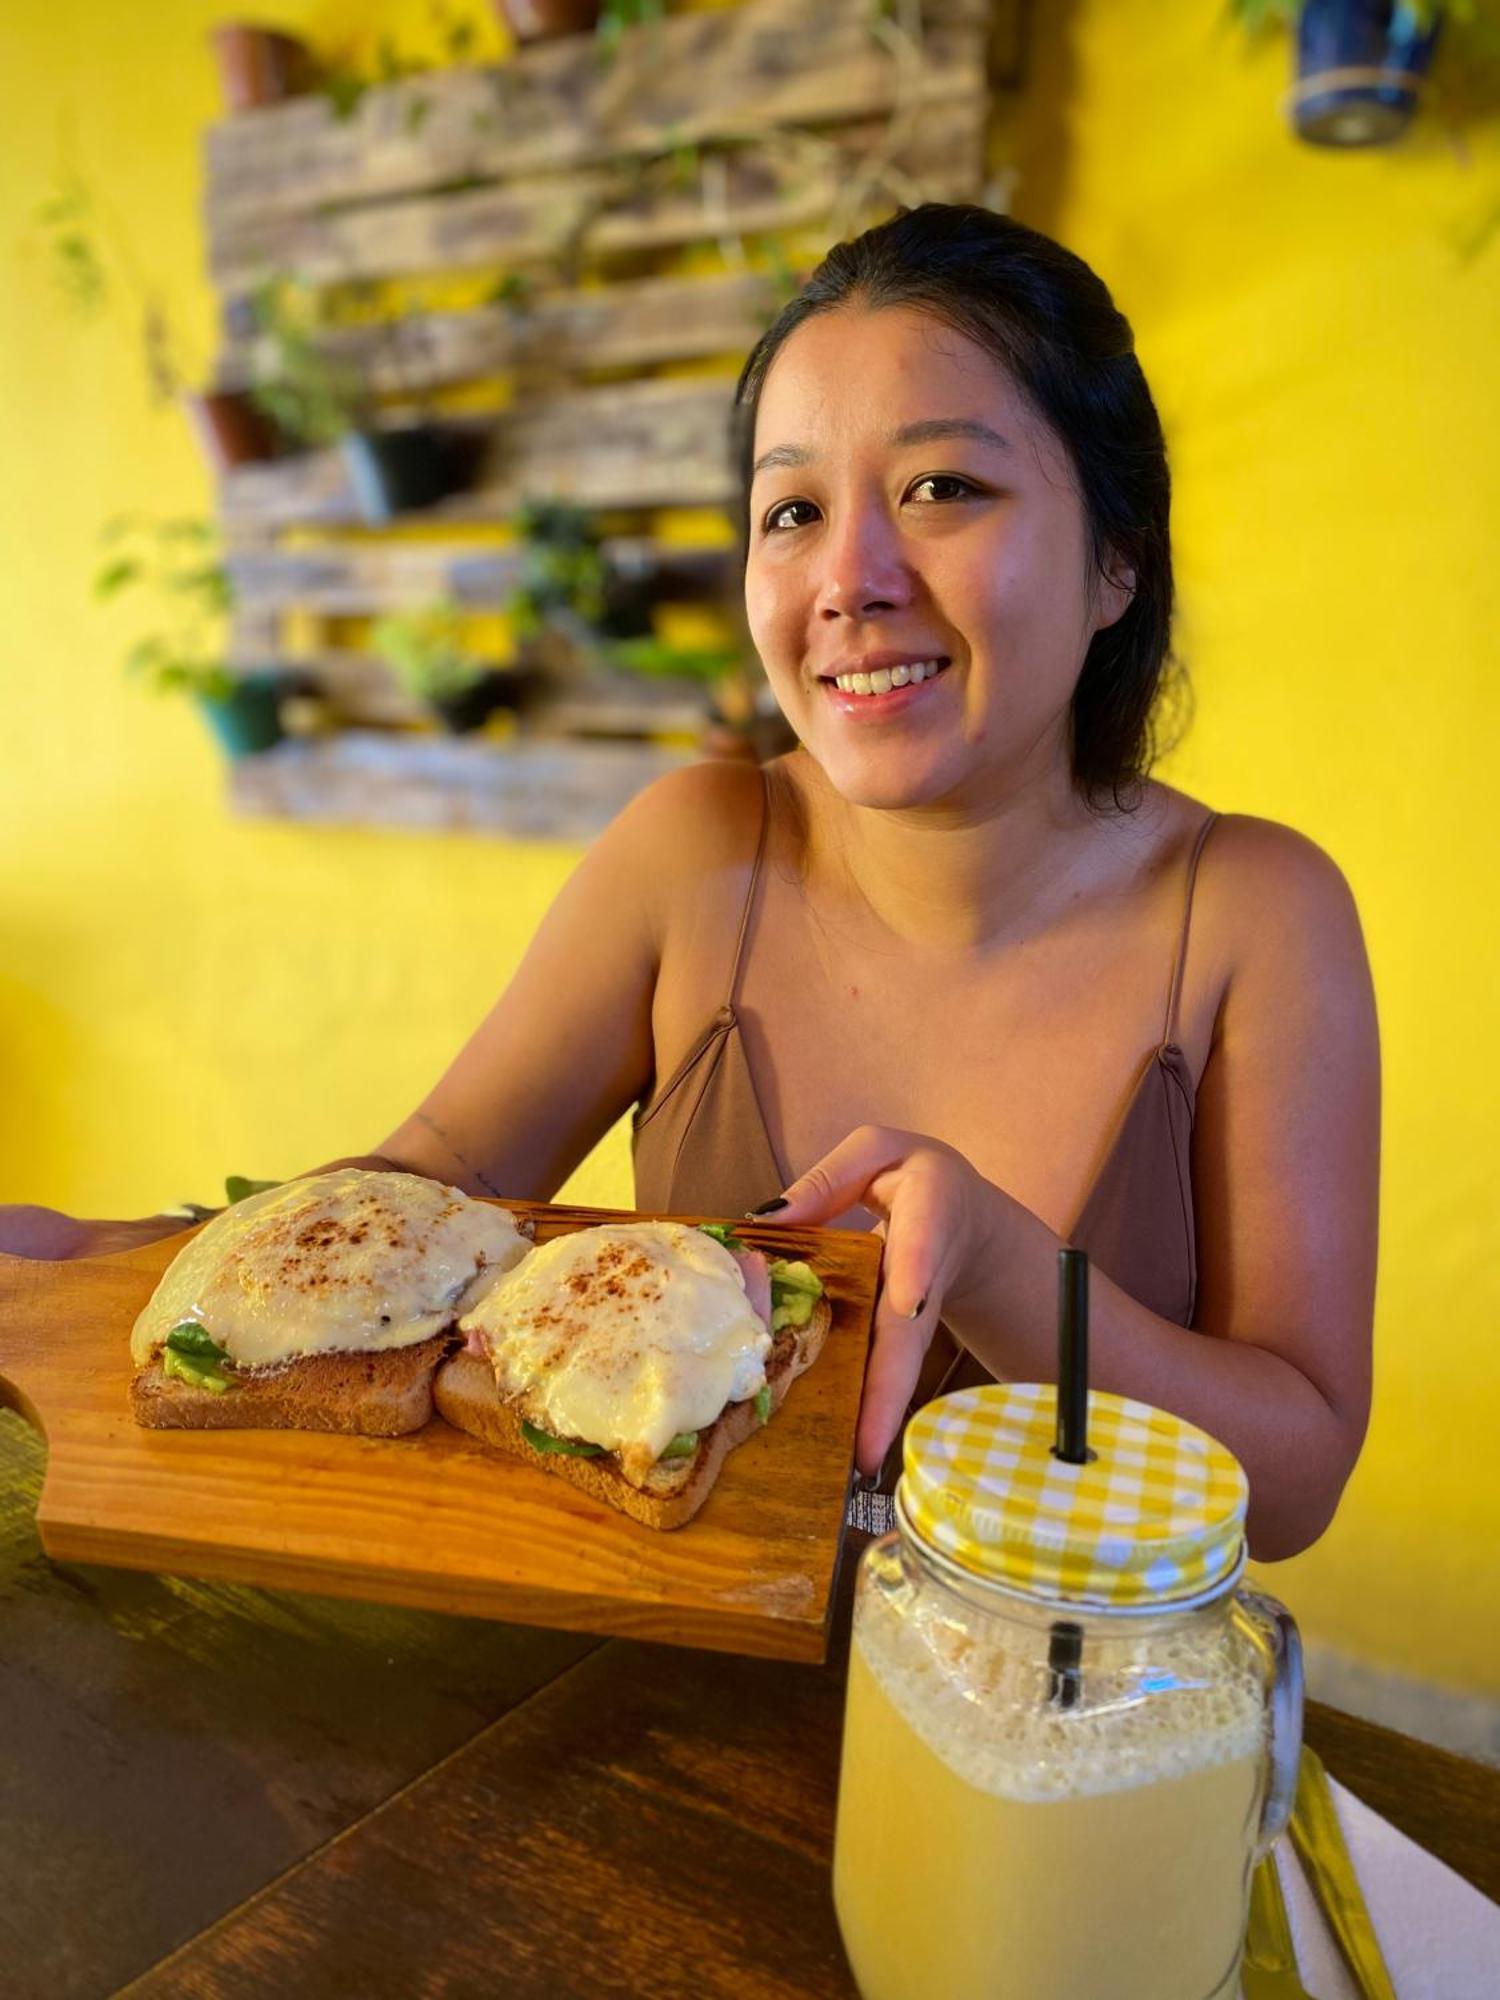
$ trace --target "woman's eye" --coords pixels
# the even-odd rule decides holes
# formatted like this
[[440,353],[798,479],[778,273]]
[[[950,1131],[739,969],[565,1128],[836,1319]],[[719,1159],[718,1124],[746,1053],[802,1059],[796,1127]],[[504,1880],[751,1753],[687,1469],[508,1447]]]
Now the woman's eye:
[[807,509],[809,514],[816,515],[816,509],[813,504],[804,500],[792,500],[778,504],[765,516],[764,527],[766,531],[771,532],[807,524],[805,521],[789,520],[785,518],[797,509]]
[[972,497],[978,490],[966,480],[956,475],[927,475],[915,482],[910,491],[910,497],[917,497],[924,489],[943,488],[948,490],[928,493],[928,504]]

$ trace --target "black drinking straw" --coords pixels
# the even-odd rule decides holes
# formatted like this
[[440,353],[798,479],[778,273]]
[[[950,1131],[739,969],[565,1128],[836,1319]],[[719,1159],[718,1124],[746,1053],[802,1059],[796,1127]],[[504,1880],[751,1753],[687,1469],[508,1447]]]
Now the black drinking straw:
[[1054,1455],[1068,1464],[1085,1464],[1089,1456],[1086,1439],[1088,1374],[1088,1255],[1067,1247],[1059,1252],[1059,1291],[1057,1421]]
[[[1078,1465],[1087,1463],[1088,1319],[1088,1260],[1086,1254],[1070,1247],[1059,1251],[1058,1373],[1054,1454],[1062,1462]],[[1052,1624],[1049,1642],[1050,1698],[1063,1709],[1074,1707],[1079,1699],[1081,1680],[1082,1627],[1068,1620]]]

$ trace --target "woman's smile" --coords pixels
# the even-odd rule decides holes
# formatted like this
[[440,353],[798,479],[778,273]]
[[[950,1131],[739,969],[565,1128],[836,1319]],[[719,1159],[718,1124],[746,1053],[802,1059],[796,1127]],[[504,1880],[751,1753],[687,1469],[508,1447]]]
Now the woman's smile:
[[931,713],[938,693],[936,682],[949,673],[951,664],[947,656],[892,658],[887,654],[876,654],[860,665],[820,677],[820,686],[835,713],[858,724],[887,721]]

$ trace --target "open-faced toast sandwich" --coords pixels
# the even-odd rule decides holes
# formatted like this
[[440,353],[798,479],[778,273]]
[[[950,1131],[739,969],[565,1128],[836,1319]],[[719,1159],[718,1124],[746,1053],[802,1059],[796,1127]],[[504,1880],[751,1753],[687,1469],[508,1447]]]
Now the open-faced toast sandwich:
[[138,1423],[157,1428],[281,1428],[393,1436],[418,1429],[432,1418],[432,1376],[467,1305],[531,1248],[507,1211],[417,1175],[340,1168],[253,1194],[207,1222],[168,1267],[133,1329],[131,1404]]
[[772,1259],[743,1245],[728,1227],[667,1222],[622,1222],[581,1229],[540,1245],[488,1285],[459,1322],[466,1348],[438,1368],[433,1392],[440,1415],[486,1443],[552,1472],[653,1529],[675,1528],[691,1518],[707,1497],[729,1452],[769,1422],[794,1379],[815,1361],[831,1325],[831,1311],[816,1273],[806,1263]]

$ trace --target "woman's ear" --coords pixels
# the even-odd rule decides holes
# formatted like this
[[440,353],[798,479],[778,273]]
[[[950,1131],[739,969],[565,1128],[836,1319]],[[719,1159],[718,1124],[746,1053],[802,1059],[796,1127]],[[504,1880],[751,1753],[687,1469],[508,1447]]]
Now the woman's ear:
[[1128,608],[1135,594],[1137,580],[1135,569],[1113,558],[1100,575],[1097,592],[1095,631],[1114,625]]

